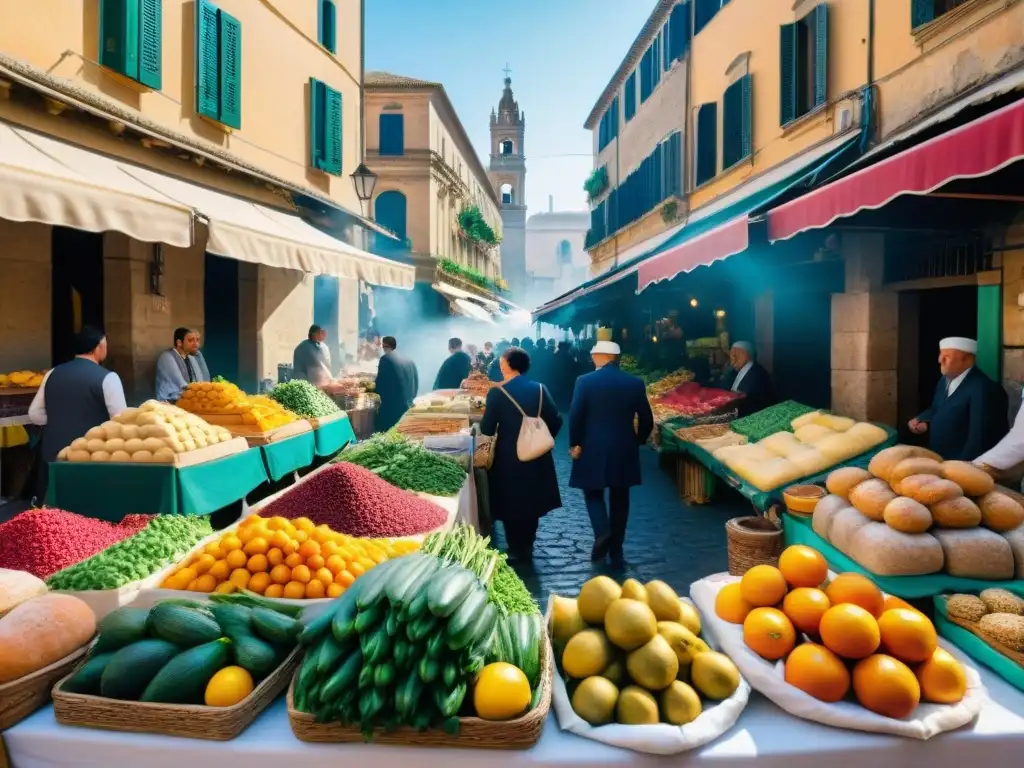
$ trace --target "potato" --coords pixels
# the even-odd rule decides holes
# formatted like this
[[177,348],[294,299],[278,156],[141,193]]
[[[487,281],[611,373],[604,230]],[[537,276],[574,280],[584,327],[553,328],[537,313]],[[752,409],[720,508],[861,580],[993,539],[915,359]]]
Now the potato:
[[[93,438],[87,440],[86,448],[90,453],[94,453],[98,451],[102,451],[106,450],[106,440],[101,438]],[[94,430],[90,430],[91,433]]]
[[152,452],[145,450],[140,450],[131,454],[131,461],[134,463],[153,463],[153,456]]
[[86,462],[91,461],[91,455],[88,451],[82,450],[69,450],[67,457],[67,461],[78,462]]
[[155,454],[155,453],[168,445],[168,439],[166,438],[149,437],[142,441],[144,450],[149,451]]
[[153,461],[160,463],[174,463],[176,454],[170,447],[163,447],[153,453]]
[[143,440],[136,438],[125,440],[124,450],[130,454],[133,454],[139,451],[145,450]]
[[91,452],[91,461],[98,462],[96,461],[106,462],[110,460],[111,454],[107,451],[102,450]]
[[69,447],[70,451],[87,451],[88,440],[84,438],[80,438],[73,440]]
[[138,408],[127,408],[114,418],[114,420],[123,425],[131,424],[135,424],[135,419],[139,412]]
[[173,427],[169,424],[144,425],[139,428],[139,435],[141,439],[152,438],[167,438],[172,436],[176,433]]
[[111,452],[110,459],[111,462],[125,463],[131,461],[131,455],[122,449],[117,451]]
[[125,440],[118,438],[111,438],[106,440],[104,450],[110,453],[114,453],[116,451],[124,451]]
[[114,421],[109,421],[104,424],[103,427],[105,431],[107,440],[116,439],[122,439],[124,426]]
[[85,435],[85,439],[90,440],[98,440],[102,441],[106,439],[107,435],[105,430],[101,425],[88,430]]
[[137,439],[139,438],[139,427],[133,424],[129,424],[125,425],[122,425],[121,436],[124,440]]

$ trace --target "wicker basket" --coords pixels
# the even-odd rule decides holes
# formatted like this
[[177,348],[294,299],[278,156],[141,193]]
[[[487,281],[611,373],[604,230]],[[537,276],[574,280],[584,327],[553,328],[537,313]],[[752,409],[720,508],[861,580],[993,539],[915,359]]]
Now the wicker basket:
[[[538,705],[528,713],[514,720],[501,722],[484,720],[476,717],[460,717],[460,730],[456,737],[439,730],[419,731],[404,727],[388,733],[378,729],[373,736],[373,742],[379,744],[425,747],[451,747],[485,749],[530,749],[539,740],[551,706],[553,666],[550,639],[541,645],[541,695]],[[338,723],[317,723],[312,715],[295,709],[293,699],[294,679],[288,691],[287,702],[289,721],[294,734],[300,741],[318,743],[349,743],[366,741],[359,727],[343,726]]]
[[66,676],[86,652],[89,645],[85,645],[64,658],[34,673],[0,686],[0,731],[7,729],[24,719],[43,706],[50,700],[50,693],[54,682]]
[[782,550],[783,536],[782,529],[769,519],[758,516],[732,518],[726,524],[728,555],[728,570],[731,575],[741,576],[754,566],[762,564],[777,565]]
[[296,648],[275,671],[262,681],[246,699],[232,707],[213,707],[194,705],[160,704],[118,700],[92,695],[70,693],[60,690],[67,677],[59,681],[52,689],[55,720],[63,725],[120,731],[166,735],[200,739],[224,741],[235,738],[246,729],[267,706],[285,689],[301,658],[301,649]]

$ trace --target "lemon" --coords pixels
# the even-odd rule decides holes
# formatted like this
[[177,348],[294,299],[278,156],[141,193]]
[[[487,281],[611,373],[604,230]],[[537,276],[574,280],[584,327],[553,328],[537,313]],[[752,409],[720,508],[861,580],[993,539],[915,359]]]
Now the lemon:
[[205,693],[205,702],[207,706],[220,707],[229,707],[238,704],[251,694],[254,688],[254,683],[249,671],[237,666],[230,666],[222,669],[215,674],[208,683]]
[[477,716],[485,720],[498,721],[510,720],[524,713],[530,704],[531,694],[529,682],[526,676],[519,668],[505,662],[496,662],[483,667],[474,686],[473,701]]

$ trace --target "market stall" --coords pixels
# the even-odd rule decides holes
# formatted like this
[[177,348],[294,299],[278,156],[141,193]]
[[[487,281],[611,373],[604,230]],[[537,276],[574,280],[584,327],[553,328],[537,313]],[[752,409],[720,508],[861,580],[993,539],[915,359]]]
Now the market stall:
[[347,414],[356,438],[363,439],[374,433],[374,423],[379,403],[379,397],[375,391],[375,373],[362,371],[352,373],[322,386],[322,391],[334,400],[337,406]]

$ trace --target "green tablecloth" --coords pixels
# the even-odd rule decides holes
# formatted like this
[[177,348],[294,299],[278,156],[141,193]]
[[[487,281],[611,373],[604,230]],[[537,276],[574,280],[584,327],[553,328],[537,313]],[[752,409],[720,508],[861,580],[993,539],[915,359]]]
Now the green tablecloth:
[[62,509],[105,520],[116,521],[131,513],[207,515],[243,498],[268,479],[260,449],[250,449],[240,453],[181,469],[168,465],[55,462],[50,464],[47,503]]
[[309,466],[314,462],[315,440],[314,431],[308,431],[260,447],[266,469],[267,474],[272,481],[276,481],[291,473]]
[[976,635],[951,621],[946,616],[945,598],[937,597],[934,599],[935,609],[935,617],[934,622],[939,635],[948,640],[973,659],[987,667],[1016,688],[1024,691],[1024,669],[1013,660],[1005,656]]
[[783,518],[784,536],[787,545],[798,544],[808,545],[822,553],[832,570],[839,572],[857,572],[872,580],[884,592],[905,599],[925,598],[947,593],[976,593],[991,587],[999,587],[1024,595],[1024,580],[997,582],[957,577],[944,573],[939,573],[917,576],[880,576],[872,573],[834,547],[813,531],[810,520],[784,513]]
[[356,437],[350,421],[346,414],[340,418],[326,423],[314,430],[315,452],[317,456],[325,457],[334,456],[348,444],[356,441]]

